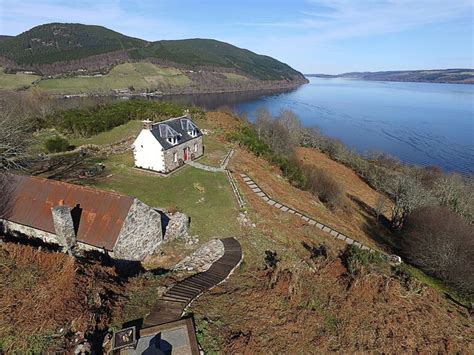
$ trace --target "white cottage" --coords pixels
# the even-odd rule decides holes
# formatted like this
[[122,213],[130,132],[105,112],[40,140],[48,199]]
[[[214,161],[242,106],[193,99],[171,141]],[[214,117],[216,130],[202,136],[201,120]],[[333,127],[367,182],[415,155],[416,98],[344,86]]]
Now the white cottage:
[[152,123],[150,120],[143,121],[144,125],[142,130],[132,145],[134,154],[135,166],[139,168],[165,173],[170,172],[179,167],[189,160],[193,160],[201,156],[203,153],[202,132],[191,119],[191,115],[187,114],[183,116],[156,123]]

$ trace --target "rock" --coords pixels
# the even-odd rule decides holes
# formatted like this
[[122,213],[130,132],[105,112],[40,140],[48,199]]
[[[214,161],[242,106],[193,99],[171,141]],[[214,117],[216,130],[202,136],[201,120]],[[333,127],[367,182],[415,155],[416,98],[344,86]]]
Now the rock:
[[224,255],[224,246],[219,239],[213,239],[196,250],[192,255],[188,256],[178,263],[172,270],[179,271],[190,271],[203,272],[209,269],[212,264],[213,263]]

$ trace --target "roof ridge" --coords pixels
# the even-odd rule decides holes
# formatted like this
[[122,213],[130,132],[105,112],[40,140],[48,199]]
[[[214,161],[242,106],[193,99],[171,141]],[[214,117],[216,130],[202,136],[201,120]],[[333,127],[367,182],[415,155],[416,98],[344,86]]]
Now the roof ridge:
[[183,119],[184,118],[189,119],[186,115],[182,115],[182,116],[173,117],[166,119],[167,120],[157,122],[152,124],[152,126],[161,124],[171,121],[179,119]]

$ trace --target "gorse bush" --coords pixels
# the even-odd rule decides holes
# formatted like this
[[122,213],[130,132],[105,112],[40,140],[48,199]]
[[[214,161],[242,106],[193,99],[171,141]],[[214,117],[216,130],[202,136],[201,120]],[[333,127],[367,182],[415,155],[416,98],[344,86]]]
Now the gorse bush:
[[59,136],[55,136],[50,138],[45,142],[45,147],[47,151],[52,153],[63,152],[69,150],[70,146],[70,144],[68,140],[62,137]]
[[355,275],[361,273],[365,269],[375,268],[380,267],[384,264],[384,259],[380,253],[376,252],[371,252],[368,250],[364,250],[360,248],[353,245],[348,245],[341,257],[344,265],[346,267],[350,274]]
[[109,130],[115,127],[126,123],[132,120],[140,120],[149,119],[157,121],[167,118],[174,117],[182,115],[185,109],[189,109],[191,114],[195,116],[202,116],[203,110],[198,108],[181,105],[169,102],[159,102],[139,99],[133,100],[123,101],[112,104],[100,105],[84,108],[76,108],[56,113],[48,116],[43,124],[48,127],[53,127],[66,134],[78,137],[85,137]]

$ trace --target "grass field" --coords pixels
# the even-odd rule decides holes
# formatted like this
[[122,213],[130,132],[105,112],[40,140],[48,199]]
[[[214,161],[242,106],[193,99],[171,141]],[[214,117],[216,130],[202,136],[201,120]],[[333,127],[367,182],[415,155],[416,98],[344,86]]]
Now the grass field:
[[133,155],[129,152],[124,154],[112,156],[104,161],[107,168],[107,177],[91,183],[100,189],[111,190],[137,197],[150,206],[166,208],[177,208],[191,217],[191,235],[198,235],[201,241],[205,241],[214,237],[231,236],[238,234],[240,229],[237,221],[238,209],[225,174],[221,173],[212,173],[200,170],[187,166],[167,177],[162,177],[156,174],[140,171],[133,168]]
[[233,73],[223,73],[224,76],[230,81],[243,81],[250,80],[245,76]]
[[0,90],[13,90],[30,85],[40,77],[35,75],[21,74],[5,74],[3,68],[0,68]]
[[150,63],[126,63],[115,66],[107,75],[96,77],[80,77],[62,78],[43,80],[38,83],[38,87],[54,92],[68,93],[87,92],[93,91],[96,92],[103,92],[115,89],[122,89],[132,86],[136,89],[156,88],[162,86],[184,86],[190,84],[190,79],[178,69],[161,67]]
[[84,138],[75,138],[70,140],[71,144],[75,146],[79,146],[88,144],[99,145],[106,145],[118,142],[129,137],[136,137],[140,131],[142,126],[141,122],[137,120],[132,120],[125,124],[116,127],[109,131],[106,131],[90,137]]

